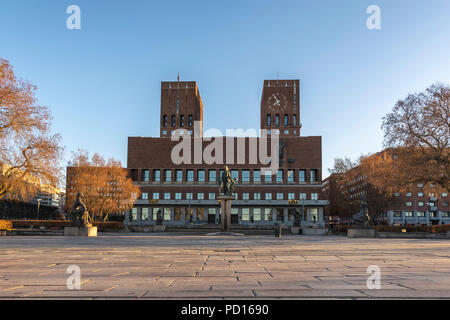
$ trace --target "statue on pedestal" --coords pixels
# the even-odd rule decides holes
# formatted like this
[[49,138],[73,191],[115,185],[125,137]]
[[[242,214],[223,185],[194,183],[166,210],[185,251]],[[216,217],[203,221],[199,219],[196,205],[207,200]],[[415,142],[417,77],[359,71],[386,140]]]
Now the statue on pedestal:
[[234,192],[235,185],[237,184],[237,178],[232,178],[231,176],[231,172],[228,167],[227,165],[222,173],[220,180],[218,181],[219,185],[219,195],[231,196]]
[[77,227],[87,227],[92,225],[90,221],[90,216],[88,210],[87,210],[85,205],[82,200],[82,194],[78,193],[70,214],[71,219],[72,223],[72,226]]

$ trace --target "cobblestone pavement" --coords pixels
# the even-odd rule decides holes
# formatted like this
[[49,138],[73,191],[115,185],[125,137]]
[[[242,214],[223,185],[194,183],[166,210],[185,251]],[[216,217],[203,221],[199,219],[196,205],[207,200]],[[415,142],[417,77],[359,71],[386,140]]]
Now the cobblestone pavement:
[[[137,298],[249,299],[282,298],[321,299],[338,298],[351,299],[384,298],[450,298],[450,240],[351,239],[334,236],[286,236],[280,239],[269,236],[255,236],[235,237],[167,234],[102,234],[97,238],[39,237],[0,237],[0,298],[84,298]],[[69,290],[65,284],[69,276],[66,272],[70,265],[78,265],[81,270],[81,290]],[[367,289],[367,267],[374,264],[381,268],[381,290]]]

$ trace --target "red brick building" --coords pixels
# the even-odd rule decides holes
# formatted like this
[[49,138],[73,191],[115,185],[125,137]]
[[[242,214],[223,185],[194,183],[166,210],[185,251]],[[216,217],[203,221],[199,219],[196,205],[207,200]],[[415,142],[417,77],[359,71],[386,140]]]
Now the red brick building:
[[[276,223],[291,226],[297,217],[301,219],[304,226],[323,223],[323,208],[327,203],[322,194],[322,152],[321,137],[300,137],[300,93],[299,80],[265,80],[263,89],[260,110],[262,135],[258,137],[225,137],[203,138],[203,105],[196,82],[162,82],[161,93],[160,138],[128,137],[128,157],[127,166],[132,180],[140,186],[142,193],[131,212],[127,212],[125,222],[134,225],[155,224],[158,210],[162,211],[166,225],[218,224],[220,220],[220,206],[217,199],[218,193],[217,181],[226,164],[230,168],[233,177],[237,178],[239,183],[235,189],[235,199],[232,204],[232,223],[247,226],[270,226]],[[262,163],[265,155],[272,157],[270,163]],[[186,142],[184,149],[179,153],[181,142]],[[268,167],[275,168],[270,174],[266,174]]]

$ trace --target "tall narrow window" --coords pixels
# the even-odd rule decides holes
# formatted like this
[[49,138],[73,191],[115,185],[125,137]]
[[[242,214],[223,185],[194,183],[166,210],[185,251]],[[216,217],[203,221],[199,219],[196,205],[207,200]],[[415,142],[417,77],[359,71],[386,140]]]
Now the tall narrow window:
[[159,169],[155,169],[153,172],[153,181],[156,182],[160,182],[160,178],[161,178],[160,174],[160,170]]
[[185,117],[186,116],[182,115],[180,117],[180,126],[183,127],[185,126]]
[[178,96],[177,98],[177,114],[179,114],[180,110],[180,100]]
[[149,176],[149,170],[143,170],[142,176],[142,180],[145,182],[148,182],[150,177]]
[[311,171],[310,169],[310,182],[316,182],[317,180],[317,171],[316,169],[312,169]]
[[278,126],[280,125],[280,121],[279,117],[280,119],[279,115],[276,115],[275,121],[275,125]]
[[189,115],[188,120],[188,126],[191,127],[193,126],[193,116],[191,115]]
[[202,170],[198,170],[198,182],[205,182],[205,170],[201,169]]
[[297,121],[296,120],[296,116],[294,113],[293,118],[293,126],[296,126]]
[[164,115],[163,118],[163,127],[167,127],[168,125],[168,120],[167,115]]
[[282,183],[283,181],[283,170],[278,170],[276,175],[276,179],[277,183]]
[[284,115],[284,126],[288,126],[288,115],[286,115],[288,114]]
[[262,182],[261,181],[261,171],[259,170],[254,170],[253,173],[253,182],[258,183]]
[[171,126],[174,127],[175,127],[176,124],[175,119],[175,115],[172,115],[171,122]]
[[217,178],[216,177],[216,170],[211,170],[213,169],[209,170],[209,182],[216,182]]
[[250,170],[243,170],[242,173],[242,182],[249,183],[250,181]]
[[171,182],[171,171],[172,170],[169,169],[165,170],[165,180],[163,181],[167,182]]
[[271,126],[271,115],[267,115],[267,126]]
[[176,171],[176,182],[182,182],[182,170],[178,169]]
[[186,175],[186,181],[189,182],[193,182],[194,180],[194,171],[192,169],[188,169],[190,170],[187,170]]
[[306,171],[304,170],[299,170],[299,182],[306,182]]

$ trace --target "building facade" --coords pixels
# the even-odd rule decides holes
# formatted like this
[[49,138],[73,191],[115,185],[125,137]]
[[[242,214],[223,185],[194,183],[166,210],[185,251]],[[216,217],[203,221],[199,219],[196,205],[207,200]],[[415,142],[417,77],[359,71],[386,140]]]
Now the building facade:
[[[305,226],[323,225],[323,209],[327,202],[322,193],[322,154],[321,137],[301,137],[299,80],[265,80],[260,107],[262,136],[256,137],[223,137],[203,138],[203,105],[196,82],[162,82],[161,93],[160,138],[129,137],[127,167],[133,182],[140,186],[141,195],[136,201],[133,209],[126,213],[125,223],[132,225],[156,224],[158,210],[162,213],[165,225],[182,226],[220,223],[220,207],[217,182],[226,165],[230,168],[232,176],[238,180],[232,204],[232,224],[248,227],[268,227],[276,224],[288,227],[299,221]],[[266,155],[271,159],[262,165],[261,154]]]

